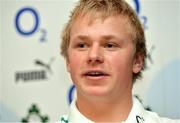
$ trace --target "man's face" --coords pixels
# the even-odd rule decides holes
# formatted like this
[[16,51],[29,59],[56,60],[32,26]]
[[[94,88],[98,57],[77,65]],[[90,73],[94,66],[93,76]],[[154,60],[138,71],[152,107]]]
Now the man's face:
[[112,16],[107,18],[103,21],[100,19],[96,19],[91,22],[87,15],[83,17],[80,17],[76,20],[71,29],[70,38],[70,42],[68,50],[67,68],[71,75],[72,80],[76,86],[78,96],[80,95],[92,97],[92,96],[97,97],[115,97],[115,95],[120,95],[130,93],[132,88],[132,72],[138,73],[142,68],[137,65],[140,61],[134,58],[135,52],[135,47],[129,29],[130,29],[126,18],[122,16]]

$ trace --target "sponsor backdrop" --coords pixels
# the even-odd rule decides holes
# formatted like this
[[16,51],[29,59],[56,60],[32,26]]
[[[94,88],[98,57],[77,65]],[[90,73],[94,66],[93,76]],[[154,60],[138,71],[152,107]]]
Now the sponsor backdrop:
[[[70,11],[75,4],[76,0],[23,0],[19,1],[13,0],[1,0],[0,3],[0,44],[0,69],[0,122],[32,122],[36,121],[45,122],[51,122],[58,121],[60,115],[68,112],[69,104],[75,95],[76,90],[72,84],[63,59],[60,55],[60,33],[65,23],[68,19]],[[141,99],[145,107],[149,107],[153,111],[157,112],[162,116],[166,116],[172,118],[180,118],[180,42],[180,0],[127,0],[137,13],[145,29],[147,39],[148,53],[148,68],[144,73],[144,77],[135,84],[133,92],[135,94]]]

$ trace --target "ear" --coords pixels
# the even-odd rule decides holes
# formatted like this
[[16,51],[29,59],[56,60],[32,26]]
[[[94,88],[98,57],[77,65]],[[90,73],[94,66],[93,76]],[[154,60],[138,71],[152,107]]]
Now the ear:
[[137,73],[141,71],[143,67],[143,58],[141,54],[136,54],[133,62],[133,73]]

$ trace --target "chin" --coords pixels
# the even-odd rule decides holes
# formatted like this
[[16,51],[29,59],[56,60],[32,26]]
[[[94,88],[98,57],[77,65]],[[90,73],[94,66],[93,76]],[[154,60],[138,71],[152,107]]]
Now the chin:
[[87,87],[89,88],[85,88],[87,89],[83,91],[86,91],[86,94],[93,97],[102,97],[108,95],[108,91],[107,88],[103,87]]

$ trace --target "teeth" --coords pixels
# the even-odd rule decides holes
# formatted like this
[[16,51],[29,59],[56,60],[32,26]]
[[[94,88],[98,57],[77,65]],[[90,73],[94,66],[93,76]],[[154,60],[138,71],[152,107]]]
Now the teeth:
[[104,74],[100,72],[99,72],[91,72],[86,74],[89,76],[100,76]]

